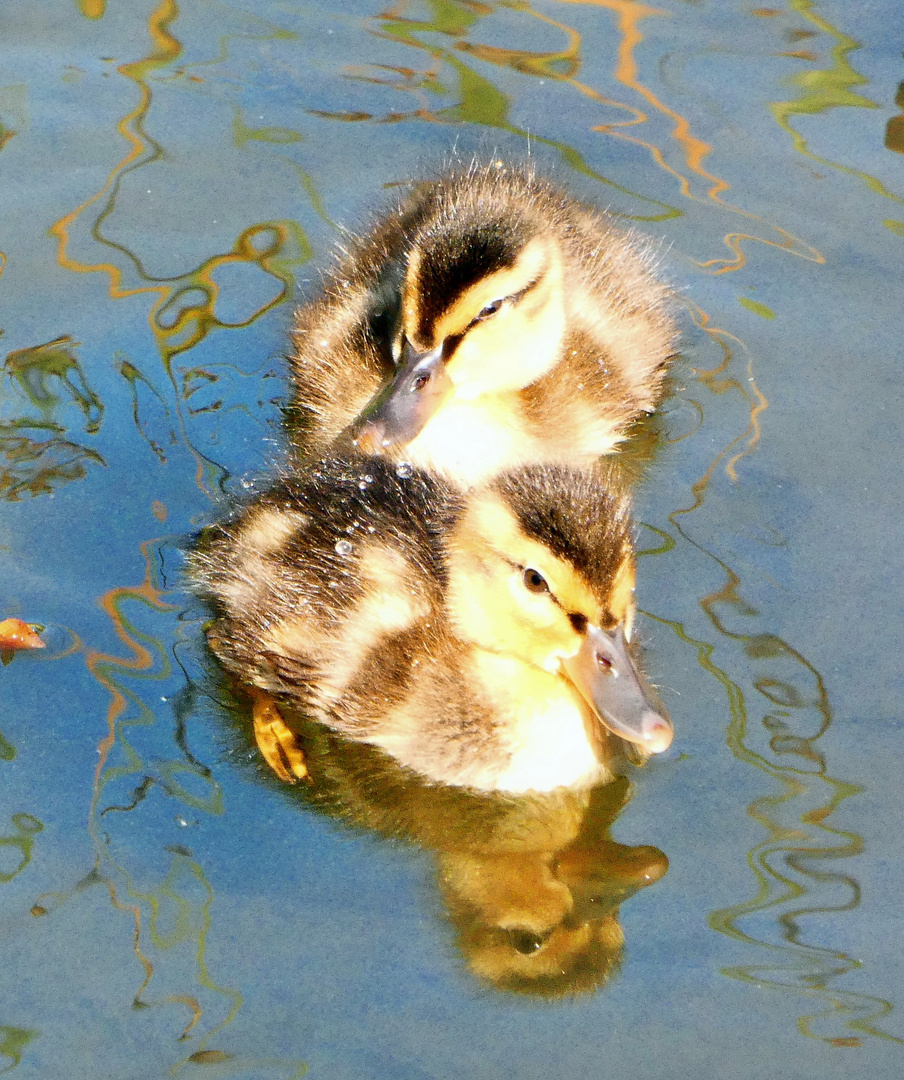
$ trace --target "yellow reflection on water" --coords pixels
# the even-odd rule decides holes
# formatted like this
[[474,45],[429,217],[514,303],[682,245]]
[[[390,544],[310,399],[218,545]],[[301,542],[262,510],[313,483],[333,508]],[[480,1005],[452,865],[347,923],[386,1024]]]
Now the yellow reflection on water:
[[[766,402],[748,365],[746,378],[732,374],[734,338],[697,311],[698,322],[721,352],[721,363],[697,375],[710,392],[742,395],[747,426],[724,447],[692,488],[693,504],[671,516],[676,534],[722,567],[724,586],[700,601],[716,633],[715,643],[691,639],[680,623],[669,624],[698,650],[700,663],[725,689],[732,716],[728,742],[739,759],[769,776],[770,791],[747,809],[768,836],[747,855],[758,890],[752,899],[710,916],[714,928],[778,958],[731,969],[728,975],[817,999],[826,1009],[800,1018],[801,1031],[838,1045],[851,1045],[836,1033],[839,1019],[850,1030],[887,1037],[875,1024],[892,1006],[879,999],[837,991],[833,984],[857,963],[842,953],[805,941],[798,927],[803,916],[855,908],[858,884],[851,875],[816,870],[819,861],[844,859],[859,851],[860,837],[832,829],[829,819],[839,804],[859,789],[830,775],[817,742],[832,719],[821,676],[793,646],[766,632],[743,627],[756,614],[744,599],[741,578],[728,562],[691,539],[687,516],[702,506],[711,481],[720,470],[737,483],[741,461],[757,447]],[[351,78],[389,83],[415,100],[413,110],[385,113],[331,114],[342,121],[470,123],[505,131],[555,148],[568,166],[631,197],[636,219],[659,220],[681,214],[680,208],[619,185],[594,170],[576,147],[520,129],[510,121],[510,98],[465,58],[562,83],[622,117],[595,125],[591,130],[643,146],[684,198],[762,220],[723,199],[730,186],[707,165],[714,151],[679,111],[643,81],[637,59],[642,20],[665,15],[662,10],[626,0],[562,0],[595,5],[614,16],[619,36],[614,77],[630,94],[623,102],[581,82],[581,36],[575,29],[522,1],[509,6],[550,28],[550,48],[534,52],[483,46],[468,37],[496,8],[491,4],[431,0],[429,19],[408,19],[404,1],[378,16],[376,34],[421,52],[425,68],[372,66],[351,70]],[[117,69],[140,90],[140,101],[116,126],[128,149],[100,190],[54,225],[60,265],[77,273],[105,273],[113,300],[148,293],[150,326],[174,392],[172,402],[134,361],[119,357],[120,372],[129,385],[136,424],[161,462],[176,439],[187,439],[185,417],[195,415],[190,400],[209,375],[204,368],[175,373],[172,358],[191,350],[215,328],[246,326],[286,298],[294,267],[312,254],[305,235],[293,221],[260,222],[243,230],[229,250],[210,255],[196,268],[168,279],[149,276],[139,255],[110,239],[104,231],[127,173],[159,159],[164,150],[144,129],[152,104],[149,76],[171,68],[183,57],[173,29],[179,7],[163,0],[148,21],[152,50],[146,58]],[[193,953],[196,985],[161,996],[152,1004],[172,1003],[187,1011],[183,1037],[197,1030],[205,1010],[201,990],[223,997],[225,1014],[186,1061],[211,1064],[221,1060],[206,1040],[234,1017],[241,999],[238,991],[212,982],[204,957],[213,897],[199,862],[177,851],[153,889],[140,888],[99,837],[99,819],[135,812],[156,783],[197,812],[218,813],[220,792],[213,779],[177,749],[171,760],[151,765],[134,735],[136,727],[158,723],[159,706],[145,700],[149,686],[169,673],[165,636],[141,630],[141,617],[171,610],[148,575],[143,585],[114,589],[104,597],[103,607],[128,651],[125,657],[89,652],[89,669],[110,694],[109,728],[95,782],[92,825],[112,904],[134,919],[134,949],[145,975],[135,999],[141,1003],[156,970],[151,950],[186,949]],[[850,88],[866,81],[851,68],[848,54],[859,45],[816,15],[814,4],[792,0],[792,7],[835,41],[830,67],[794,76],[802,95],[794,102],[774,104],[773,111],[802,153],[860,177],[895,200],[873,177],[814,155],[791,125],[794,115],[844,106],[873,106]],[[219,319],[217,271],[231,265],[255,266],[274,280],[272,297],[244,320],[230,323]],[[745,264],[744,243],[753,240],[819,262],[821,253],[775,224],[778,240],[734,231],[724,237],[732,257],[700,261],[713,274],[737,270]],[[235,144],[293,145],[300,136],[290,128],[254,128],[237,109],[231,135]],[[728,642],[747,652],[756,673],[746,688],[718,663],[717,647]],[[783,936],[779,943],[753,933],[745,919],[767,913]],[[135,784],[131,802],[100,807],[108,789],[128,779]],[[212,490],[219,467],[195,450],[201,487]],[[641,138],[655,112],[671,125],[667,138]],[[756,748],[762,733],[747,722],[754,702],[767,709],[762,725],[769,745]],[[0,1054],[33,1035],[0,1028]],[[326,218],[311,177],[298,168],[300,180],[317,211]],[[454,105],[436,107],[447,75],[458,95]],[[79,0],[83,16],[102,17],[103,0]],[[76,247],[91,241],[103,254],[78,257]],[[677,147],[681,165],[670,160],[672,145]],[[662,552],[677,542],[667,535]],[[225,37],[217,61],[226,57]]]
[[0,1069],[0,1074],[11,1071],[21,1063],[22,1056],[29,1043],[33,1041],[40,1033],[37,1029],[27,1029],[10,1026],[0,1025],[0,1057],[9,1059],[9,1064],[5,1067]]
[[79,7],[82,14],[87,18],[96,20],[102,18],[106,11],[106,0],[78,0]]
[[[228,1059],[259,1073],[263,1070],[294,1080],[305,1073],[305,1063],[281,1058],[254,1059],[225,1053],[215,1043],[239,1013],[244,1001],[240,990],[215,977],[208,966],[207,947],[213,921],[215,895],[200,859],[184,844],[146,848],[140,864],[130,869],[132,815],[143,814],[142,822],[168,831],[170,821],[148,800],[156,787],[165,791],[166,807],[179,807],[176,821],[188,829],[194,814],[222,814],[222,791],[211,770],[189,752],[184,727],[186,703],[173,699],[176,726],[170,735],[162,727],[159,687],[168,685],[171,673],[170,649],[184,635],[178,624],[181,613],[158,582],[155,569],[161,539],[141,544],[146,573],[141,584],[112,589],[99,600],[125,650],[123,656],[87,649],[86,664],[93,677],[109,692],[106,736],[100,742],[89,819],[96,860],[93,870],[68,895],[100,883],[107,890],[112,908],[130,919],[132,946],[139,968],[131,1007],[179,1010],[177,1040],[185,1042],[184,1055],[169,1071],[174,1076],[187,1064],[211,1064]],[[70,896],[58,894],[39,898],[42,906],[63,903]],[[150,865],[154,855],[167,854],[161,870]],[[124,832],[126,843],[116,843]]]
[[[735,230],[724,237],[733,258],[701,260],[700,265],[716,274],[738,269],[746,264],[743,241],[755,241],[819,263],[825,260],[815,247],[778,225],[764,222],[762,218],[721,198],[730,185],[707,170],[703,163],[714,148],[692,132],[689,119],[668,105],[641,80],[634,51],[644,39],[639,24],[646,18],[666,16],[670,13],[630,0],[559,0],[604,8],[614,14],[620,37],[613,78],[673,124],[669,137],[678,145],[688,170],[687,176],[668,162],[667,148],[637,134],[638,126],[648,124],[647,114],[638,106],[608,97],[579,80],[581,37],[577,30],[536,10],[525,0],[504,6],[549,25],[567,36],[566,48],[537,52],[488,46],[465,40],[482,19],[492,14],[497,5],[465,5],[437,0],[429,5],[433,20],[406,18],[407,0],[402,0],[379,17],[383,28],[375,33],[426,52],[433,60],[426,70],[395,68],[401,78],[391,84],[421,97],[420,107],[410,112],[393,112],[380,117],[366,112],[317,114],[347,121],[397,122],[403,119],[419,119],[431,122],[471,122],[523,136],[529,147],[531,141],[556,148],[568,166],[631,197],[662,207],[660,214],[638,210],[624,215],[637,220],[661,220],[682,213],[679,209],[635,190],[629,190],[593,169],[575,147],[514,126],[509,120],[509,97],[431,37],[422,39],[419,34],[440,33],[453,39],[452,48],[485,62],[533,76],[569,84],[580,93],[630,117],[595,125],[590,129],[646,148],[656,165],[677,180],[682,197],[701,202],[693,190],[689,176],[697,175],[709,185],[705,198],[727,211],[767,225],[777,234],[778,240]],[[430,108],[424,91],[444,92],[440,74],[442,63],[451,68],[457,78],[459,103],[439,109]],[[366,79],[365,69],[353,68],[351,78]],[[383,74],[372,77],[373,81],[387,83]]]
[[[639,77],[639,70],[634,53],[644,38],[638,24],[645,19],[656,16],[667,16],[669,11],[648,7],[633,0],[558,0],[563,3],[586,4],[602,7],[616,14],[621,38],[614,75],[616,80],[635,92],[651,106],[674,123],[670,136],[680,147],[689,173],[696,175],[709,183],[707,198],[732,212],[766,224],[761,217],[726,201],[720,196],[731,187],[727,181],[716,176],[705,168],[703,163],[713,150],[713,146],[692,133],[690,121],[680,112],[664,103]],[[812,261],[823,262],[824,258],[817,249],[774,223],[773,228],[781,239],[776,241],[742,232],[732,232],[725,236],[725,244],[734,254],[733,260],[712,259],[699,262],[703,268],[718,267],[712,273],[720,273],[740,269],[747,262],[740,241],[749,240],[779,248]],[[681,195],[695,201],[690,180],[667,162],[663,148],[619,130],[616,126],[603,124],[592,129],[647,147],[659,167],[679,180]],[[638,122],[647,122],[647,117],[639,111]]]
[[[141,544],[147,570],[142,583],[111,590],[99,601],[126,650],[122,655],[87,649],[84,663],[110,696],[106,736],[99,744],[89,823],[96,859],[93,870],[69,893],[38,897],[42,905],[56,906],[87,887],[105,886],[113,909],[130,919],[133,951],[139,967],[132,1009],[179,1009],[178,1039],[187,1042],[183,1057],[170,1069],[173,1076],[186,1064],[214,1064],[222,1053],[213,1043],[239,1014],[243,1000],[241,991],[216,979],[207,964],[207,940],[211,933],[215,895],[201,863],[185,845],[171,845],[149,855],[168,853],[162,873],[151,868],[146,857],[135,869],[129,867],[130,845],[116,842],[121,833],[130,834],[132,813],[145,812],[144,824],[168,825],[147,801],[155,786],[165,791],[166,807],[180,807],[177,820],[189,825],[192,813],[221,814],[223,796],[212,772],[188,752],[184,733],[177,724],[168,758],[161,753],[161,720],[159,687],[166,686],[172,671],[168,651],[179,634],[176,623],[180,612],[167,598],[154,574],[159,539]],[[300,1078],[307,1066],[281,1058],[254,1059],[237,1056],[234,1061],[249,1068],[273,1070],[285,1078]],[[163,630],[149,628],[146,615],[156,627],[163,616]],[[124,802],[117,794],[131,788],[131,795]]]
[[41,820],[28,813],[20,812],[12,815],[10,820],[15,831],[5,836],[0,836],[0,885],[8,883],[26,868],[31,861],[35,838],[45,828]]

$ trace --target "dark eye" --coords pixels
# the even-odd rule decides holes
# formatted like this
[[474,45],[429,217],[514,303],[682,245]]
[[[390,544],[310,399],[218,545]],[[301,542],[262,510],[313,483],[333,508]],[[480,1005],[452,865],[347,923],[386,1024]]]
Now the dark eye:
[[420,373],[413,381],[411,387],[412,392],[416,392],[422,390],[430,381],[430,375],[427,373]]
[[510,942],[514,949],[523,955],[529,955],[539,950],[545,943],[547,935],[540,935],[527,930],[514,929],[508,932]]
[[544,577],[537,571],[531,568],[524,569],[522,580],[526,588],[530,591],[536,593],[543,593],[549,591],[549,587]]
[[475,321],[482,321],[489,318],[500,310],[504,302],[504,298],[495,300],[483,307],[477,316]]
[[597,653],[597,657],[596,657],[598,665],[603,672],[607,673],[611,672],[613,668],[613,664],[612,660],[601,653]]

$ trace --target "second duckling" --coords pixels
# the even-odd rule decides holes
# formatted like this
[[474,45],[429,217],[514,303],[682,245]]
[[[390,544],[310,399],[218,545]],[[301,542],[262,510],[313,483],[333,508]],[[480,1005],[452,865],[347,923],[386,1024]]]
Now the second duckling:
[[633,422],[656,407],[676,341],[668,290],[655,278],[645,249],[606,218],[527,169],[494,163],[447,174],[414,187],[413,192],[348,249],[326,281],[324,295],[298,311],[291,360],[294,396],[289,415],[296,449],[303,459],[319,458],[346,429],[365,450],[441,474],[462,486],[474,485],[512,467],[549,462],[585,467],[615,448]]
[[634,613],[634,562],[626,502],[605,492],[591,476],[556,467],[538,467],[506,474],[465,498],[435,478],[374,458],[323,461],[303,479],[288,479],[249,504],[233,521],[209,529],[192,556],[193,575],[216,612],[209,643],[224,665],[241,680],[354,739],[376,745],[432,781],[487,790],[519,792],[595,782],[608,778],[625,739],[644,756],[664,750],[671,742],[672,726],[637,672],[629,644]]

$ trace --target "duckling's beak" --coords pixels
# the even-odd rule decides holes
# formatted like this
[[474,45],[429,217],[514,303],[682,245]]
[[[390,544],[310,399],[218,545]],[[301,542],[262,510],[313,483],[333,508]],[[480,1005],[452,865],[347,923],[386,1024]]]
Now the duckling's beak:
[[364,412],[355,434],[355,444],[368,453],[377,453],[396,445],[403,445],[413,440],[449,395],[453,388],[444,366],[444,344],[425,352],[417,352],[406,339],[398,367],[391,381]]
[[620,624],[612,634],[590,625],[583,644],[575,655],[562,661],[565,672],[596,713],[603,725],[621,738],[639,745],[652,754],[661,753],[671,744],[673,736],[672,724],[665,711],[653,704],[628,650],[623,628]]

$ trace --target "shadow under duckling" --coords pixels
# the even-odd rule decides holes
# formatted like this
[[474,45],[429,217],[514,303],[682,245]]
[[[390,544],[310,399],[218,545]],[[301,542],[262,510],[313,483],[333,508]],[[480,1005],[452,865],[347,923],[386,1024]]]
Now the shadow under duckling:
[[436,478],[377,458],[324,460],[305,477],[288,478],[247,505],[234,520],[209,528],[190,557],[192,576],[216,613],[208,640],[217,657],[241,681],[356,740],[380,747],[411,769],[437,782],[491,791],[520,792],[591,783],[610,778],[618,748],[626,740],[640,758],[665,750],[673,736],[670,722],[637,671],[629,643],[634,615],[634,561],[627,501],[602,489],[594,476],[549,465],[507,473],[466,497]]
[[291,361],[293,397],[288,416],[292,441],[300,461],[320,458],[343,432],[355,438],[362,449],[442,475],[466,487],[513,467],[547,462],[586,467],[618,446],[634,422],[656,408],[677,342],[668,289],[654,277],[648,252],[601,213],[582,204],[529,168],[492,163],[454,172],[420,184],[361,238],[352,240],[325,283],[323,295],[297,312]]

